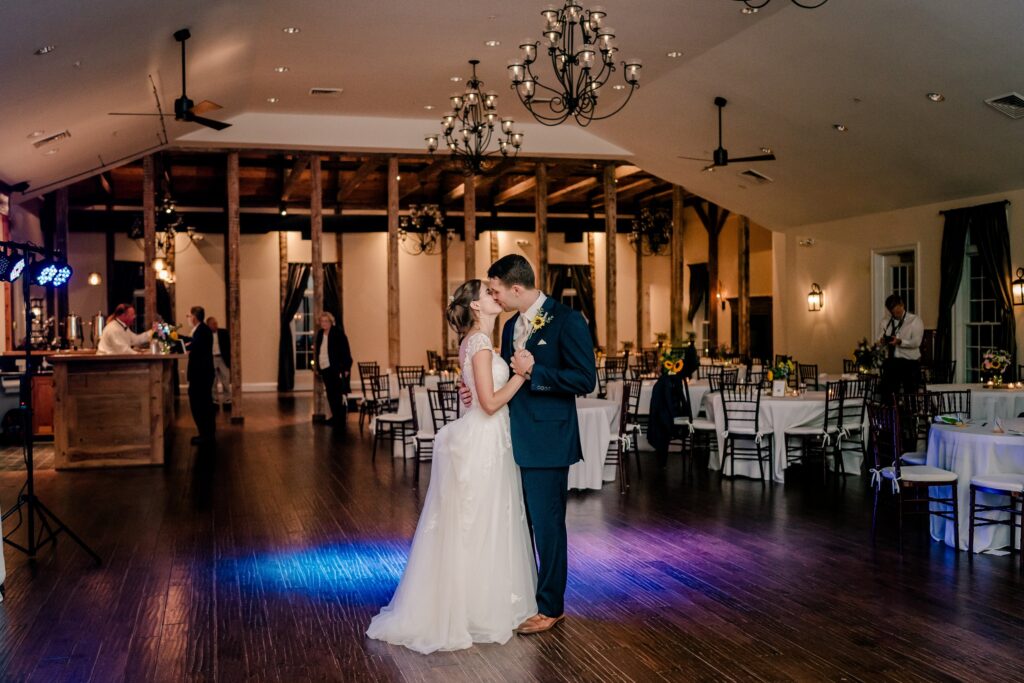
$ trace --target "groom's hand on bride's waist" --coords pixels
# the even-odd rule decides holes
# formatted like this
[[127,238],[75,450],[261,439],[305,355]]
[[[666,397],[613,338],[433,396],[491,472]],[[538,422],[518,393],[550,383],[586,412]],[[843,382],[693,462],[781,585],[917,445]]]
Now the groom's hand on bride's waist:
[[472,403],[472,393],[468,387],[466,386],[464,382],[460,380],[459,389],[459,394],[464,405],[468,408]]

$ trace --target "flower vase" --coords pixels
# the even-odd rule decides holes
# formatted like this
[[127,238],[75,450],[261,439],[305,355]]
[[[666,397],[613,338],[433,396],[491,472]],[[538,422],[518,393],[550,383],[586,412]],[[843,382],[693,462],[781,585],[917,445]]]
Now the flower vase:
[[772,381],[772,397],[784,397],[786,389],[786,379],[778,379]]

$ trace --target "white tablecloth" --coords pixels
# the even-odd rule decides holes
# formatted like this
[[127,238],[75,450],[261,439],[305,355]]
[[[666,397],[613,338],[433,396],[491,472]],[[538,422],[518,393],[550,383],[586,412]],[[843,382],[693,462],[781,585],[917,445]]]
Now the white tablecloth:
[[991,425],[996,417],[1004,420],[1016,418],[1020,413],[1024,412],[1024,389],[989,389],[980,384],[933,384],[926,387],[931,391],[956,391],[971,390],[971,416],[975,422],[986,421]]
[[[926,464],[955,472],[958,476],[959,529],[961,550],[968,548],[970,481],[972,477],[985,474],[1024,474],[1024,437],[992,433],[992,422],[973,418],[971,426],[933,425],[929,433]],[[1004,526],[977,527],[975,533],[975,551],[1009,546],[1009,528]],[[952,522],[931,515],[931,535],[952,547],[954,538]],[[978,493],[978,504],[1005,504],[1008,498]],[[1022,426],[1019,420],[1013,420],[1015,428]],[[983,421],[988,423],[981,427]]]
[[617,432],[621,404],[614,401],[590,398],[577,398],[576,400],[583,460],[570,467],[568,489],[601,489],[603,482],[613,482],[616,478],[615,466],[605,465],[606,457],[612,434]]
[[[777,397],[761,396],[759,429],[763,435],[771,434],[773,443],[773,467],[772,478],[779,482],[784,482],[784,472],[787,466],[785,431],[798,427],[823,426],[826,404],[824,391],[810,391],[798,396]],[[704,406],[709,418],[715,422],[718,439],[718,453],[712,455],[709,461],[709,469],[721,469],[721,457],[724,452],[725,430],[721,393],[707,393],[704,398]],[[863,456],[859,450],[843,449],[845,471],[849,474],[856,474],[860,472]],[[757,460],[737,460],[735,470],[737,475],[755,478],[761,477]],[[728,473],[733,472],[733,465],[729,462]]]
[[[695,380],[688,383],[690,399],[694,412],[694,417],[700,412],[704,395],[709,391],[709,384],[707,380]],[[652,391],[657,380],[642,380],[641,391],[637,412],[641,415],[649,415]],[[608,382],[606,389],[606,395],[608,400],[621,404],[624,382],[620,380]],[[639,438],[638,446],[639,450],[650,451],[654,450],[647,440],[646,431]]]

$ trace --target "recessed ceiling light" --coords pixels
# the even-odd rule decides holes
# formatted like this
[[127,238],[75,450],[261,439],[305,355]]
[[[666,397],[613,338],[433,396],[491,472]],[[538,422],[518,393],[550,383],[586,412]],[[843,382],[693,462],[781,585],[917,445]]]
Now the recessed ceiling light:
[[936,92],[927,93],[927,97],[930,101],[935,102],[941,102],[945,100],[945,96],[940,93]]
[[838,132],[839,132],[843,133],[848,131],[848,127],[844,124],[833,124],[833,128]]
[[281,30],[285,33],[291,35],[297,34],[302,30],[297,27],[286,27]]
[[35,50],[34,54],[38,56],[49,54],[55,50],[55,45],[45,45]]
[[51,148],[44,152],[45,155],[53,155],[59,152],[61,148]]
[[764,146],[760,148],[762,153],[765,154],[771,154],[773,153],[771,148],[767,146]]
[[289,71],[289,67],[285,66],[278,66],[274,68],[274,71],[278,73],[284,73]]
[[435,106],[433,105],[424,105],[423,108],[428,111],[431,110],[435,109]]
[[741,13],[745,15],[750,15],[758,13],[758,8],[746,7],[741,8]]
[[458,82],[462,81],[462,77],[458,76],[451,76],[449,80],[453,82]]
[[275,104],[279,102],[279,98],[275,97],[268,97],[266,100],[268,103]]
[[77,60],[72,63],[73,68],[81,68],[83,64],[82,60]]
[[627,87],[626,86],[622,84],[616,84],[612,86],[613,90],[615,90],[619,91],[623,90]]
[[32,132],[27,136],[30,139],[38,138],[42,136],[45,132],[44,130],[36,130]]
[[683,52],[678,50],[668,51],[667,56],[674,59],[683,56]]
[[496,40],[489,40],[485,42],[485,46],[490,47],[497,47],[501,45],[500,41]]

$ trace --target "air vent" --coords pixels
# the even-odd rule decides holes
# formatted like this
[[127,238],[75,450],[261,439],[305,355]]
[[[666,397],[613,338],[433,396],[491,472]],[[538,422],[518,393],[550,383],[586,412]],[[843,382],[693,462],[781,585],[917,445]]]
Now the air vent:
[[342,88],[315,87],[310,89],[309,94],[313,96],[326,97],[338,97],[343,92]]
[[984,100],[988,105],[1007,116],[1013,119],[1019,119],[1024,118],[1024,96],[1014,92]]
[[747,169],[739,174],[748,178],[759,184],[764,184],[773,182],[773,179],[759,172],[752,169]]
[[48,137],[39,140],[33,143],[35,148],[39,148],[70,138],[71,136],[69,130],[64,130],[64,131]]

